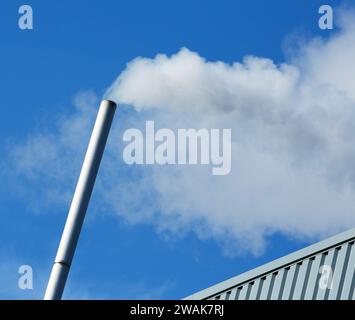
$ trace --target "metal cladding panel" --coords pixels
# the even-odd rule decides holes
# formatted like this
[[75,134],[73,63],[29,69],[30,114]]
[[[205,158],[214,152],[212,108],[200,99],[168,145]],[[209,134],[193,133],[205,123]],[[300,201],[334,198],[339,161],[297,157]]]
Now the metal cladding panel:
[[296,252],[238,276],[191,295],[184,299],[235,300],[340,300],[355,300],[355,228],[343,233]]
[[343,277],[342,290],[340,294],[340,299],[343,300],[355,299],[354,295],[355,279],[354,269],[355,261],[355,249],[354,242],[348,244],[348,252],[346,261],[344,267]]
[[311,260],[307,258],[307,260],[300,262],[297,280],[295,286],[294,292],[292,298],[294,300],[299,300],[303,299],[304,289],[305,291],[305,285],[307,282],[307,278],[309,270],[309,268]]

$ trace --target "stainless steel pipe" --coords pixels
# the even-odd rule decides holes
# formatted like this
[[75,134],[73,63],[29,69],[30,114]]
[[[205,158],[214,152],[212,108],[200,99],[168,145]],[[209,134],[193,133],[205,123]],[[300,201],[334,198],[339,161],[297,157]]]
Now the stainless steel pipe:
[[109,100],[103,100],[101,103],[85,157],[75,191],[70,208],[65,226],[55,260],[49,280],[44,298],[46,300],[60,300],[62,296],[81,230],[90,199],[109,133],[115,112],[116,108],[116,104]]

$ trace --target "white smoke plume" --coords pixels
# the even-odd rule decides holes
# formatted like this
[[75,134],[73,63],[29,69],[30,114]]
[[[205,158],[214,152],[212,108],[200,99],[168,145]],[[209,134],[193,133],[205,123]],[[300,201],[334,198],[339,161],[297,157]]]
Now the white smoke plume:
[[[355,72],[355,18],[344,15],[339,30],[328,39],[314,39],[303,46],[293,58],[282,64],[275,64],[271,59],[249,56],[242,61],[231,64],[207,61],[197,53],[184,48],[171,57],[161,54],[152,59],[139,57],[130,62],[107,92],[106,97],[135,108],[137,112],[129,112],[116,122],[111,143],[102,167],[103,173],[97,189],[109,191],[100,193],[107,207],[117,214],[134,223],[147,222],[156,225],[158,229],[176,234],[193,232],[202,238],[213,238],[220,242],[228,254],[235,254],[245,250],[259,255],[265,248],[267,237],[275,233],[303,239],[315,239],[355,226]],[[232,128],[232,170],[229,175],[221,177],[212,176],[204,166],[146,166],[132,168],[122,164],[122,129],[118,128],[120,124],[129,122],[130,126],[142,127],[145,119],[154,120],[164,128]],[[59,131],[60,141],[65,141],[65,131]],[[21,159],[19,151],[16,158]]]

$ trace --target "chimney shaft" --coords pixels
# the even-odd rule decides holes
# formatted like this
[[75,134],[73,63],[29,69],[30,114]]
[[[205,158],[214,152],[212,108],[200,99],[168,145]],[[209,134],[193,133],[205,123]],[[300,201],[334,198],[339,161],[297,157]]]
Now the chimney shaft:
[[65,226],[52,270],[44,298],[46,300],[60,300],[62,296],[80,233],[92,192],[99,167],[105,147],[116,108],[116,104],[109,100],[103,100],[101,103],[85,157],[75,191],[70,208]]

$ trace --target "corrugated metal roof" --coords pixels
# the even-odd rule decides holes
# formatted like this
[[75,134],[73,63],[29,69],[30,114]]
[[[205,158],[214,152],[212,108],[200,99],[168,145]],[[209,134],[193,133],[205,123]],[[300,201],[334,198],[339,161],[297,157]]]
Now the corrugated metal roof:
[[264,265],[189,296],[184,299],[239,300],[271,300],[275,299],[290,300],[355,300],[355,294],[354,290],[355,284],[355,228],[347,231]]

